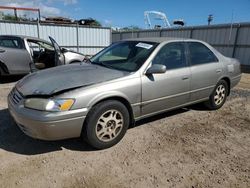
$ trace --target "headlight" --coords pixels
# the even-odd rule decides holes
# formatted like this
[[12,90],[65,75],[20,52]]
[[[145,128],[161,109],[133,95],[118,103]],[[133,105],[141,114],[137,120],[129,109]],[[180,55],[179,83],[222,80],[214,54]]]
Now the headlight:
[[24,106],[27,108],[29,108],[44,111],[51,111],[53,112],[66,111],[70,110],[73,105],[75,101],[74,99],[47,99],[35,98],[25,99]]

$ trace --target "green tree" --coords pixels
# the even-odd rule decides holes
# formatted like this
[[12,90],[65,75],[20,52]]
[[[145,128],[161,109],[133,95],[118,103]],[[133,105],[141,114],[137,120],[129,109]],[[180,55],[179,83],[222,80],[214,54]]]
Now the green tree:
[[91,18],[88,19],[93,21],[89,23],[91,24],[88,25],[93,26],[101,27],[102,25],[98,20]]
[[16,21],[16,17],[14,15],[8,14],[6,15],[5,13],[3,16],[3,20]]

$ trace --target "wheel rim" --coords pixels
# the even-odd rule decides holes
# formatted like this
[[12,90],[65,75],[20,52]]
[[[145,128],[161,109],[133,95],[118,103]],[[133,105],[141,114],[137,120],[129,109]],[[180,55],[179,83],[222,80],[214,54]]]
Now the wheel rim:
[[223,103],[224,100],[226,95],[226,89],[224,85],[219,85],[216,89],[214,97],[214,101],[217,106]]
[[104,142],[108,142],[114,140],[120,133],[124,125],[123,117],[121,113],[119,111],[115,110],[108,110],[101,115],[97,122],[96,127],[96,135],[99,140]]

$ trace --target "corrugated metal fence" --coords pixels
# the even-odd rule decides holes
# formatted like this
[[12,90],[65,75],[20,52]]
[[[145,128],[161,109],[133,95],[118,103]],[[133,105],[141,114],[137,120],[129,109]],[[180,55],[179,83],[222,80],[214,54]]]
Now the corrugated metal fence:
[[29,22],[18,22],[0,21],[0,35],[6,34],[19,35],[25,35],[42,38],[42,39],[49,40],[48,37],[49,36],[53,37],[57,41],[60,46],[80,52],[86,55],[93,55],[107,46],[111,43],[111,28],[93,27],[87,27],[76,25],[67,25],[49,24]]
[[173,37],[190,38],[202,40],[207,42],[213,46],[219,51],[223,54],[229,57],[234,57],[240,60],[243,66],[244,65],[250,66],[250,23],[240,23],[238,24],[231,24],[208,26],[187,27],[179,28],[164,29],[158,30],[160,29],[154,30],[143,30],[131,32],[113,32],[112,37],[112,42],[130,38],[135,38],[156,37]]

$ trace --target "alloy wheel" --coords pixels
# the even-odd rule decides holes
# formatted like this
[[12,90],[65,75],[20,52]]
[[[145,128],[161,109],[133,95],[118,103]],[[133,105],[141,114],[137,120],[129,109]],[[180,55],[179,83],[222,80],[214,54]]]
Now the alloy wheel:
[[122,114],[117,110],[108,110],[101,115],[97,122],[96,127],[96,135],[99,140],[105,142],[109,142],[113,140],[120,134],[124,124],[124,122]]
[[218,86],[215,91],[214,100],[215,104],[218,106],[224,101],[226,94],[226,90],[225,86],[221,84],[221,85]]

